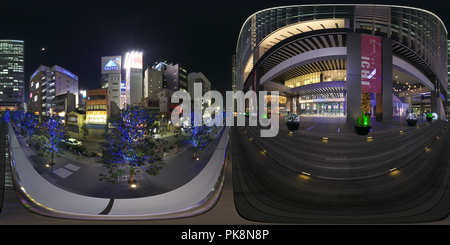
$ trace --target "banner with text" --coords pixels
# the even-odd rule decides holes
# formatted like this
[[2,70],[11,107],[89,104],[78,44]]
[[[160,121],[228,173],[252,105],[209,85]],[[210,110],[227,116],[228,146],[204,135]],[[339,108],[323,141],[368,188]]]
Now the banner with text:
[[364,92],[377,93],[381,93],[381,68],[382,59],[381,55],[382,51],[381,46],[381,37],[379,37],[368,35],[361,35],[361,91]]

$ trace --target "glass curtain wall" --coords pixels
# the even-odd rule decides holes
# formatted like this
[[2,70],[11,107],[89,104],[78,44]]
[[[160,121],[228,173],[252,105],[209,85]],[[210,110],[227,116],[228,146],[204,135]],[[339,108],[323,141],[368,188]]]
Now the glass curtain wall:
[[342,81],[346,81],[347,75],[347,70],[327,70],[329,71],[324,71],[312,73],[296,77],[285,81],[285,86],[292,88],[320,82]]
[[313,102],[309,103],[304,103],[300,104],[300,113],[301,115],[305,115],[326,116],[344,116],[345,114],[345,102]]
[[325,93],[316,93],[300,95],[298,99],[299,99],[299,114],[302,115],[328,116],[345,116],[345,94],[344,90],[339,92]]

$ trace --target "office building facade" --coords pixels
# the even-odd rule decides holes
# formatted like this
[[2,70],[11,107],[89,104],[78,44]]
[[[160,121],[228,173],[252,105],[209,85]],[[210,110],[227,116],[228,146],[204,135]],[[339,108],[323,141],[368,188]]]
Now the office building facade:
[[130,105],[134,103],[139,103],[143,96],[144,91],[143,88],[143,53],[138,51],[132,51],[126,53],[124,63],[125,73],[125,77],[124,92],[123,97],[125,100],[125,104]]
[[51,102],[50,112],[54,115],[56,115],[62,118],[62,122],[66,125],[67,125],[67,114],[73,111],[75,111],[76,107],[76,103],[75,98],[76,98],[75,94],[68,92],[65,94],[59,95],[54,98]]
[[147,67],[144,73],[143,90],[143,98],[153,98],[155,93],[163,88],[163,84],[164,80],[163,79],[163,71],[157,70],[153,68],[155,67]]
[[24,107],[25,98],[24,83],[24,41],[18,40],[0,40],[0,111],[7,109],[13,110],[19,107]]
[[121,109],[124,103],[123,98],[121,93],[122,85],[122,55],[117,55],[115,56],[107,56],[101,57],[101,75],[102,73],[101,82],[101,87],[109,90],[111,96],[111,100],[118,105]]
[[[319,4],[276,7],[259,11],[250,16],[244,23],[239,34],[236,50],[236,73],[237,89],[244,91],[280,91],[279,101],[286,101],[284,105],[280,102],[280,109],[304,115],[319,116],[345,116],[347,121],[354,121],[361,112],[361,93],[370,93],[372,113],[380,121],[389,121],[395,116],[401,116],[419,100],[425,103],[418,109],[419,114],[426,111],[437,113],[440,119],[446,118],[445,109],[447,97],[447,30],[440,18],[431,12],[422,9],[401,6],[353,4]],[[423,101],[424,97],[429,99],[429,104]]]
[[194,98],[194,84],[201,84],[202,92],[201,96],[202,96],[207,92],[211,90],[211,83],[206,77],[203,73],[199,72],[193,72],[188,74],[188,92],[192,101]]
[[57,96],[62,94],[71,93],[75,95],[75,101],[78,101],[79,92],[78,89],[78,76],[68,70],[57,65],[49,67],[42,65],[30,76],[29,93],[29,110],[39,116],[40,122],[42,118],[51,115],[51,108],[53,99]]
[[104,134],[108,128],[107,119],[112,115],[119,112],[119,108],[116,103],[111,101],[111,95],[109,89],[105,88],[100,89],[92,89],[86,91],[86,121],[87,130],[86,134],[92,136],[102,136],[103,132]]
[[160,88],[166,88],[175,90],[188,91],[188,73],[187,69],[179,64],[168,63],[164,61],[165,62],[159,62],[154,66],[152,67],[154,70],[161,71],[163,76],[162,87]]
[[184,91],[188,91],[187,77],[188,75],[187,69],[182,66],[179,64],[170,64],[166,66],[165,75],[167,88],[177,90]]

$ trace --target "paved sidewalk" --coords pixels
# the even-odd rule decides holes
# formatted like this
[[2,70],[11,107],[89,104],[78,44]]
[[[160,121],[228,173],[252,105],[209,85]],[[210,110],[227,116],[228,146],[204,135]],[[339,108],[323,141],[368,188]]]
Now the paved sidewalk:
[[[300,125],[298,129],[295,133],[299,133],[313,135],[323,137],[327,136],[340,137],[357,136],[354,127],[354,122],[347,122],[345,117],[318,117],[300,116]],[[393,117],[392,121],[388,122],[378,122],[375,117],[371,117],[372,128],[368,136],[375,134],[385,133],[409,129],[412,128],[407,125],[405,118],[396,116],[398,117]],[[284,122],[284,116],[280,116],[280,131],[288,131],[288,130]],[[426,119],[419,118],[417,124],[419,127],[428,123],[434,123],[426,121]]]

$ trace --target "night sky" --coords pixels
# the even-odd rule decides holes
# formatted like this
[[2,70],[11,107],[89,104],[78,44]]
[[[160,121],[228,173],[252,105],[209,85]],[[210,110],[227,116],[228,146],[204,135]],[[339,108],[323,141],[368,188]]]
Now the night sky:
[[342,2],[338,1],[222,1],[117,1],[113,0],[107,1],[19,1],[2,1],[0,8],[0,39],[16,39],[25,41],[25,92],[28,92],[30,75],[41,65],[52,66],[56,64],[78,75],[80,89],[91,89],[100,88],[101,67],[100,62],[102,56],[121,55],[130,50],[140,50],[144,52],[144,66],[151,66],[158,61],[166,61],[174,64],[178,63],[187,68],[188,72],[202,72],[211,82],[213,87],[225,96],[225,91],[231,90],[231,58],[235,51],[238,35],[243,23],[251,14],[266,8],[289,5],[329,3],[367,3],[411,6],[428,10],[439,16],[449,29],[450,25],[450,13],[444,1],[375,1],[367,2],[363,0]]

